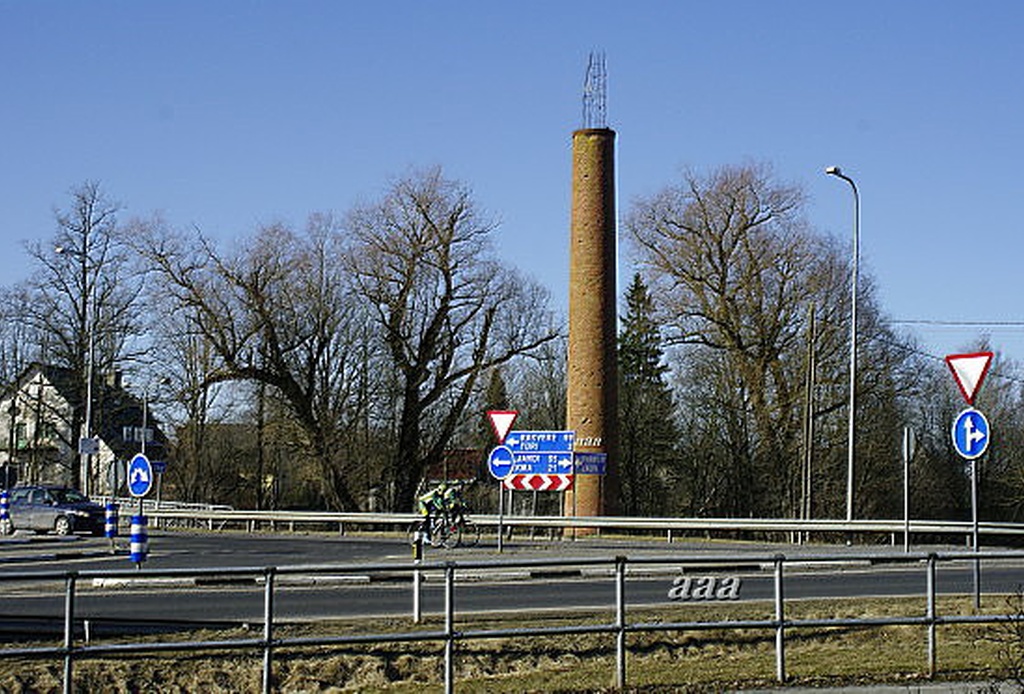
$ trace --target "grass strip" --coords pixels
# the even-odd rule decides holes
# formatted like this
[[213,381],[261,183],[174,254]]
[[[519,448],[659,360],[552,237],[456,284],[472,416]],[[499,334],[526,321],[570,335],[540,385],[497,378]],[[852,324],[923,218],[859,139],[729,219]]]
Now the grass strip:
[[[595,617],[543,614],[529,616],[517,615],[462,618],[455,627],[460,633],[575,627],[573,634],[477,639],[456,644],[455,681],[458,692],[602,692],[614,689],[615,637],[578,628],[609,623],[608,614]],[[380,634],[403,634],[420,629],[433,635],[443,631],[442,619],[431,616],[418,626],[402,619],[281,624],[275,627],[274,689],[281,692],[430,692],[443,690],[444,649],[441,640],[409,641],[391,644],[359,643],[326,646],[287,645],[289,641]],[[681,631],[669,630],[628,634],[627,681],[632,692],[713,691],[776,687],[773,629],[709,629]],[[787,683],[808,686],[868,685],[882,683],[909,685],[928,681],[925,626],[814,627],[787,630],[786,647]],[[255,651],[183,652],[80,658],[74,666],[75,690],[114,692],[259,692],[263,651]],[[938,680],[995,681],[1014,677],[1024,660],[1024,638],[1018,624],[982,625],[938,626]],[[874,618],[925,613],[922,599],[802,600],[787,604],[787,620]],[[631,624],[651,624],[719,620],[740,621],[769,619],[772,605],[761,603],[707,603],[629,612]],[[0,659],[0,691],[15,692],[60,692],[63,663],[56,659]],[[258,637],[259,629],[204,630],[129,639],[154,643],[243,640]],[[973,615],[970,598],[941,598],[937,606],[940,615]],[[1012,597],[986,600],[986,613],[1021,614]],[[55,645],[51,642],[21,642],[18,647]],[[111,638],[91,643],[97,646],[126,642]]]

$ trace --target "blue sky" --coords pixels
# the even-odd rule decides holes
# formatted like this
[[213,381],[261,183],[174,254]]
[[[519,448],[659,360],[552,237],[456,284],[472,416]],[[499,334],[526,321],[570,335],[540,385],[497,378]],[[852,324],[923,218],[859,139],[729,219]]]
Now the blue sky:
[[[856,180],[862,195],[862,269],[876,281],[884,308],[894,320],[1011,323],[983,328],[913,327],[927,349],[937,356],[961,351],[982,331],[1008,356],[1024,361],[1024,236],[1021,218],[1024,151],[1024,3],[848,2],[381,2],[31,2],[0,0],[0,283],[13,284],[28,272],[24,241],[49,239],[54,232],[53,208],[66,205],[70,188],[92,179],[125,208],[122,219],[160,211],[176,226],[196,227],[227,243],[266,222],[284,221],[300,227],[311,212],[341,211],[380,194],[389,179],[434,163],[472,187],[479,204],[502,221],[494,242],[503,257],[550,288],[557,309],[565,311],[568,258],[570,133],[581,124],[581,93],[588,52],[599,49],[608,57],[608,124],[618,132],[619,210],[677,180],[683,167],[704,171],[727,164],[769,162],[781,180],[804,185],[809,195],[808,218],[822,232],[850,240],[853,202],[847,185],[822,173],[836,164]],[[622,257],[623,282],[631,270]]]

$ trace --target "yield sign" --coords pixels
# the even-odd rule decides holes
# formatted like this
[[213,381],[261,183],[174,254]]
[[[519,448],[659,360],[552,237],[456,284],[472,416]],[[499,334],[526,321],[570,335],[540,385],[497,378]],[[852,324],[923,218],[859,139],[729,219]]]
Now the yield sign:
[[979,352],[966,354],[948,355],[945,360],[953,374],[959,388],[968,405],[973,405],[973,401],[989,369],[993,356],[993,352]]
[[499,445],[504,443],[505,439],[512,427],[518,415],[518,411],[494,410],[488,410],[487,415],[498,440]]

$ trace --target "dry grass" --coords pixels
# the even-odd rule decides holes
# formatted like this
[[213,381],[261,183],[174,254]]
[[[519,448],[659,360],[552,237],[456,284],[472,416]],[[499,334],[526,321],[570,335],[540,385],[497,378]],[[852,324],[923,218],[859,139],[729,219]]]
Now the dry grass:
[[[710,631],[634,633],[628,636],[627,681],[635,692],[714,691],[776,686],[774,636],[772,630]],[[476,640],[457,644],[455,683],[459,692],[599,692],[613,689],[615,668],[614,635],[592,635]],[[275,650],[274,664],[276,692],[430,692],[443,690],[443,644],[437,641],[399,644]],[[816,686],[886,682],[908,684],[927,680],[925,627],[892,626],[873,628],[830,628],[789,630],[785,658],[791,683]],[[79,691],[128,692],[251,692],[260,690],[261,653],[255,651],[212,654],[137,655],[75,662],[75,684]],[[938,634],[939,671],[942,679],[981,681],[1005,678],[1015,656],[1012,647],[994,626],[942,626]],[[787,606],[789,619],[923,614],[922,600],[798,601]],[[0,660],[0,692],[60,692],[62,662]],[[631,622],[697,621],[713,619],[766,619],[770,605],[698,604],[631,614]],[[300,624],[280,627],[274,636],[281,639],[331,635],[412,631],[409,621],[393,620],[372,622]],[[522,627],[528,622],[495,617],[459,622],[459,630]],[[254,638],[256,633],[239,631],[183,634],[187,640]],[[939,605],[939,614],[971,614],[970,599],[943,599]],[[529,626],[575,625],[587,620],[548,615],[529,618]],[[1007,603],[991,598],[987,611],[1007,612]],[[437,631],[442,624],[429,620],[418,628]]]

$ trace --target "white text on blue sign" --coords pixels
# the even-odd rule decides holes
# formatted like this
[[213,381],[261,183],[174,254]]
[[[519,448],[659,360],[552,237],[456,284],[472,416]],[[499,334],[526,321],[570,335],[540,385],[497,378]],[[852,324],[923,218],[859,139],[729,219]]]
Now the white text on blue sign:
[[572,474],[572,459],[571,454],[565,453],[515,453],[513,457],[512,474]]
[[511,431],[506,438],[505,445],[517,453],[537,452],[544,453],[567,453],[572,451],[575,432],[569,431]]
[[577,474],[581,474],[602,475],[606,474],[607,462],[607,453],[575,453],[575,470]]

